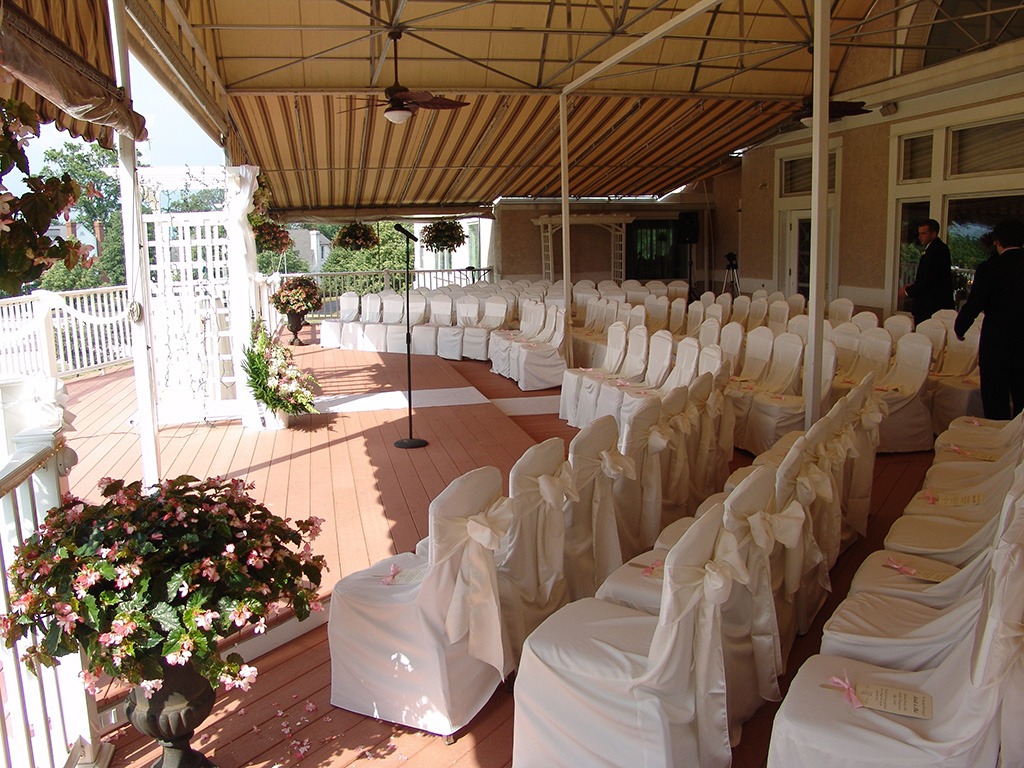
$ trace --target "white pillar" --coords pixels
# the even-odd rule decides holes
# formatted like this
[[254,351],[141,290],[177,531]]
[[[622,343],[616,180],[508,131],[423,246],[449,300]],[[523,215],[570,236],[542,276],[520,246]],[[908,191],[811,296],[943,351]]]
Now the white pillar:
[[821,381],[825,280],[827,272],[828,214],[828,134],[830,5],[824,0],[814,0],[814,15],[812,148],[811,243],[808,314],[810,318],[806,361],[804,367],[805,427],[809,428],[820,416],[822,390]]
[[[129,301],[134,306],[132,336],[135,387],[138,407],[137,426],[142,457],[142,480],[147,485],[159,483],[161,475],[156,425],[157,419],[155,376],[152,354],[152,338],[148,271],[149,261],[142,234],[141,208],[136,165],[136,145],[134,139],[118,133],[118,159],[127,282]],[[125,10],[123,0],[110,0],[109,5],[118,84],[123,88],[126,100],[131,104],[131,91],[125,28]]]
[[563,92],[559,98],[560,155],[561,165],[561,198],[563,267],[563,275],[565,306],[565,331],[563,339],[567,367],[573,367],[571,307],[572,286],[570,256],[570,226],[567,130],[567,95]]

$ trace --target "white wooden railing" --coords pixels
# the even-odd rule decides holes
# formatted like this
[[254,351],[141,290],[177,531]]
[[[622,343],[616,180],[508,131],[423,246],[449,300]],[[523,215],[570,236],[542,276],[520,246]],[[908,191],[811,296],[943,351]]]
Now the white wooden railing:
[[[43,668],[38,676],[24,666],[20,658],[26,646],[35,641],[23,637],[11,650],[0,645],[0,671],[4,693],[3,720],[0,724],[0,762],[5,768],[56,768],[69,765],[107,765],[113,750],[98,739],[98,717],[94,700],[84,689],[78,674],[83,670],[80,657],[73,655],[63,657],[57,668]],[[0,610],[8,614],[14,597],[6,574],[16,548],[35,532],[48,509],[57,505],[66,486],[65,477],[76,459],[65,445],[62,430],[35,429],[25,431],[14,437],[15,451],[0,473]]]
[[0,300],[0,376],[27,375],[39,372],[62,377],[108,367],[132,359],[128,293],[125,285],[100,288],[57,293],[40,290],[33,292],[32,296]]

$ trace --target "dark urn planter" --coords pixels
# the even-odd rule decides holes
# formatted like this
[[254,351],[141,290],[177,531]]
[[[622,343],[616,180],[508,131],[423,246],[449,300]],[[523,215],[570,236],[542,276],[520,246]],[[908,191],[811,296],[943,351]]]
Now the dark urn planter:
[[214,764],[189,744],[196,728],[210,714],[217,694],[208,680],[197,672],[191,664],[182,665],[166,665],[161,690],[155,691],[148,700],[142,688],[136,687],[129,692],[126,710],[128,719],[142,733],[152,737],[163,747],[163,755],[153,763],[152,768],[215,768]]
[[287,314],[287,327],[292,334],[292,338],[289,343],[292,345],[303,345],[304,343],[298,338],[298,334],[303,326],[305,318],[305,313],[289,311]]

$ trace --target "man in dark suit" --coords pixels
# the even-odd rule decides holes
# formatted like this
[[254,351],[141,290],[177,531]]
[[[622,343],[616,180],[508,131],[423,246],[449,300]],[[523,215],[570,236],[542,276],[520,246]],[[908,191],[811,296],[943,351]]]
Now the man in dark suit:
[[1024,410],[1024,247],[1024,221],[1009,219],[999,223],[991,233],[996,254],[978,265],[969,297],[957,317],[954,328],[957,338],[962,339],[980,313],[985,312],[980,338],[979,361],[982,398],[985,416],[992,419],[1010,419]]
[[945,243],[938,237],[939,223],[933,219],[929,219],[918,226],[918,241],[925,249],[920,258],[914,282],[900,288],[899,297],[909,297],[913,300],[911,310],[916,325],[931,316],[935,311],[955,307],[953,292],[950,252]]

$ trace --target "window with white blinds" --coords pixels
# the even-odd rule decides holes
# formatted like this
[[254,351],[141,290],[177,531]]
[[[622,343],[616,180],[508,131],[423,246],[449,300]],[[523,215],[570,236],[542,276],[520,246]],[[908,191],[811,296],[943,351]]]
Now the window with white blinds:
[[1024,168],[1024,118],[983,125],[954,129],[950,130],[950,151],[949,176],[1010,171]]
[[931,173],[933,138],[931,133],[923,135],[903,137],[901,144],[900,181],[922,181],[930,179]]
[[[783,159],[781,163],[781,196],[793,196],[806,195],[811,193],[812,160],[810,156],[795,158]],[[828,163],[828,192],[835,192],[835,153],[830,153]]]

